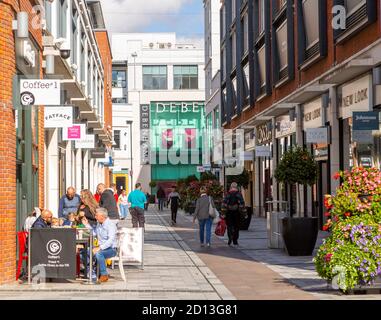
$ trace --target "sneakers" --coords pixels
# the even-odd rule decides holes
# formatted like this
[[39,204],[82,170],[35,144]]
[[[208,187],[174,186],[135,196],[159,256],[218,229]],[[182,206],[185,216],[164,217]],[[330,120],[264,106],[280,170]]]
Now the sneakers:
[[211,244],[209,243],[207,243],[207,247],[211,247]]

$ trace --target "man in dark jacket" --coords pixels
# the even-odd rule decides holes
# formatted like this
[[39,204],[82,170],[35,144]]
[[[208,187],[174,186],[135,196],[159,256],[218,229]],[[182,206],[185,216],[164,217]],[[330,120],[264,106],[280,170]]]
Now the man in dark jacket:
[[157,196],[158,202],[159,211],[163,211],[164,204],[166,200],[166,195],[164,189],[160,186],[157,192]]
[[240,225],[240,207],[244,207],[245,204],[242,195],[238,189],[237,183],[233,182],[228,193],[224,199],[223,204],[227,211],[226,216],[226,220],[228,235],[228,244],[231,245],[232,241],[235,246],[238,246],[238,242]]
[[43,210],[41,214],[34,223],[33,222],[32,228],[36,228],[40,229],[45,228],[50,228],[53,216],[52,212],[48,210]]
[[108,213],[108,217],[112,220],[115,220],[119,219],[119,212],[116,201],[115,200],[114,193],[113,189],[106,189],[106,186],[102,183],[97,185],[97,191],[100,195],[101,193],[100,201],[99,203],[100,207],[107,209]]

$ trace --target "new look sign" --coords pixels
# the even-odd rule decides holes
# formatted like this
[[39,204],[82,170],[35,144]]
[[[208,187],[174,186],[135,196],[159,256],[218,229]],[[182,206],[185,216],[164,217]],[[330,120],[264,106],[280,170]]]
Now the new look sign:
[[69,127],[73,125],[73,108],[71,107],[46,107],[48,108],[44,108],[44,127],[47,128],[62,128]]
[[30,79],[24,79],[20,81],[20,101],[23,106],[38,105],[48,106],[49,105],[60,105],[61,91],[61,84],[60,80],[52,80]]

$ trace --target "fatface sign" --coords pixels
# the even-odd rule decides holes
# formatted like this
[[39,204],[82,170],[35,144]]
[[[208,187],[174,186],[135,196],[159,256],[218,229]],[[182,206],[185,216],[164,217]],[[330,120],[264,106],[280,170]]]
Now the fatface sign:
[[75,143],[75,148],[78,149],[94,149],[95,147],[95,135],[86,135],[84,139],[82,140],[76,140]]
[[353,112],[353,130],[379,130],[380,126],[379,119],[379,112]]
[[40,276],[45,275],[46,278],[75,279],[76,267],[76,230],[70,228],[60,229],[56,228],[36,229],[32,228],[30,233],[31,249],[31,268],[32,272],[37,272]]
[[51,80],[29,79],[20,80],[20,101],[23,106],[36,105],[41,105],[45,106],[52,105],[60,105],[61,91],[61,85],[60,80]]
[[69,127],[63,128],[63,138],[61,138],[65,141],[71,141],[82,140],[86,135],[86,125],[84,124],[74,124],[73,126]]
[[342,95],[340,112],[340,116],[344,119],[352,117],[352,111],[370,111],[370,106],[369,91],[371,87],[372,80],[370,74],[346,85],[342,85]]
[[44,127],[47,128],[62,128],[69,127],[73,125],[73,108],[71,107],[65,107],[61,106],[63,107],[52,107],[44,108]]

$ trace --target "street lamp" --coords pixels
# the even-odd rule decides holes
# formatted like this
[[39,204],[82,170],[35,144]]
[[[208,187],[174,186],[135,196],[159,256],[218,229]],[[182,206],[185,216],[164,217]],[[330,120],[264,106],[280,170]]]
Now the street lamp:
[[136,67],[135,63],[137,55],[137,53],[135,52],[130,55],[134,58],[134,90],[136,90]]

